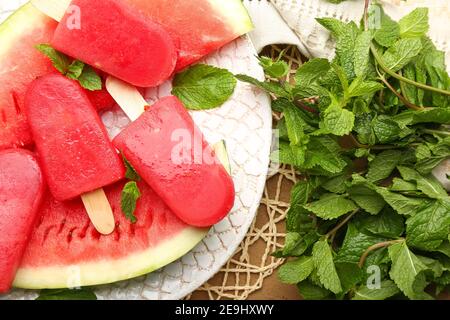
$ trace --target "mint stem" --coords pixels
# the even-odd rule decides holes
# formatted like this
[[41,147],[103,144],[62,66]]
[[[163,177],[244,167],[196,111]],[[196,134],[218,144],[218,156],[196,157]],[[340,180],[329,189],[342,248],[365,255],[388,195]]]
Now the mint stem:
[[384,62],[376,50],[375,46],[372,43],[371,47],[371,51],[376,61],[385,72],[398,80],[409,84],[415,86],[424,90],[430,91],[450,96],[450,91],[445,90],[426,85],[426,84],[419,83],[410,79],[404,77],[398,74],[387,67],[384,63]]
[[[449,96],[450,96],[450,91],[429,86],[425,84],[419,83],[410,79],[404,77],[398,74],[386,66],[382,58],[378,53],[373,43],[372,42],[370,49],[376,61],[380,66],[383,70],[385,72],[391,76],[401,81],[425,90],[434,92]],[[368,11],[371,0],[365,0],[364,15],[364,22],[365,30],[367,31],[369,30],[368,17]]]
[[411,103],[402,95],[395,90],[391,85],[384,77],[379,71],[377,67],[377,71],[379,75],[380,79],[388,88],[390,90],[403,102],[403,104],[409,108],[416,111],[424,110],[425,108],[417,106]]
[[446,131],[437,130],[427,129],[423,129],[422,131],[429,134],[432,134],[444,136],[450,136],[450,132]]
[[389,241],[378,243],[369,247],[362,255],[358,264],[359,268],[362,268],[364,265],[366,259],[371,252],[378,249],[382,248],[387,247],[394,244],[403,242],[404,241],[403,237],[402,239],[400,239]]
[[331,236],[335,237],[334,236],[343,226],[347,224],[354,215],[359,212],[360,209],[357,209],[350,214],[343,220],[334,228],[324,236],[327,238],[328,238]]

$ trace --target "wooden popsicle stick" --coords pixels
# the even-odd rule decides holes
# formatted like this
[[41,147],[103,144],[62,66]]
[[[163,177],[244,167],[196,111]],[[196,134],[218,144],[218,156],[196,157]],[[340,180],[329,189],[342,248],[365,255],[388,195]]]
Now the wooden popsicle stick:
[[145,108],[148,107],[148,103],[142,96],[135,86],[129,84],[112,76],[108,76],[106,83],[106,89],[125,113],[129,117],[131,121],[135,121],[145,112]]
[[39,10],[50,17],[57,21],[61,21],[65,13],[71,2],[71,0],[31,0],[31,3]]
[[94,191],[81,195],[82,200],[89,217],[94,226],[98,232],[104,235],[109,235],[114,231],[115,227],[115,222],[113,213],[109,202],[103,189],[101,188]]

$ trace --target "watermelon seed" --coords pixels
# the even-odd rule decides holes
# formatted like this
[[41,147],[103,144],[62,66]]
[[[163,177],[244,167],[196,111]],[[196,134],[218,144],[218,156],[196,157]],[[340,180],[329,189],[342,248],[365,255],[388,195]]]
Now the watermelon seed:
[[45,230],[43,239],[42,243],[44,243],[47,239],[48,235],[50,234],[51,230],[55,228],[55,226],[53,225],[49,227]]
[[66,219],[64,218],[61,222],[59,226],[59,228],[57,233],[58,235],[61,234],[61,233],[63,230],[66,223]]
[[18,95],[15,91],[11,91],[11,93],[13,100],[15,108],[16,114],[18,115],[22,113],[21,108],[19,103],[19,99]]

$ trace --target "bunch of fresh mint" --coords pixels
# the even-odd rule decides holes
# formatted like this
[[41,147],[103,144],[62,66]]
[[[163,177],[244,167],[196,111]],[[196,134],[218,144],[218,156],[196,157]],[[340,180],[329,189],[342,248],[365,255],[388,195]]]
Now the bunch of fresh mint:
[[450,134],[445,125],[450,124],[450,78],[446,71],[444,53],[437,50],[426,34],[429,28],[427,9],[419,8],[396,23],[384,13],[380,6],[374,5],[366,13],[362,26],[329,18],[318,19],[319,23],[330,31],[336,41],[336,56],[332,62],[325,59],[312,59],[297,70],[294,85],[283,81],[289,69],[282,59],[274,61],[263,56],[260,61],[270,79],[263,83],[245,75],[237,75],[238,79],[258,86],[274,96],[273,110],[284,115],[278,126],[280,134],[280,148],[272,157],[295,167],[303,178],[292,189],[291,206],[287,215],[287,234],[284,248],[274,254],[278,257],[292,258],[280,268],[279,277],[283,282],[296,285],[304,299],[385,299],[393,297],[406,297],[412,299],[430,299],[450,285],[450,198],[440,183],[431,175],[431,171],[450,155]]

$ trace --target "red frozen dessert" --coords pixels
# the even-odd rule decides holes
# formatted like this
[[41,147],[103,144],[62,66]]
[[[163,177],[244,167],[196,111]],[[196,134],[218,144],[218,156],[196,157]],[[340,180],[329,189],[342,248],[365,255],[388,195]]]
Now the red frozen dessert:
[[50,189],[55,198],[61,201],[71,199],[113,183],[123,178],[125,170],[122,161],[112,145],[105,128],[85,92],[78,83],[63,76],[55,73],[40,78],[34,81],[28,90],[25,101],[26,112],[40,158],[43,171]]
[[221,164],[186,110],[180,101],[175,97],[168,97],[161,100],[153,106],[114,139],[113,143],[125,156],[142,177],[166,203],[179,218],[190,225],[202,227],[210,226],[218,222],[226,216],[233,206],[235,193],[232,179]]

